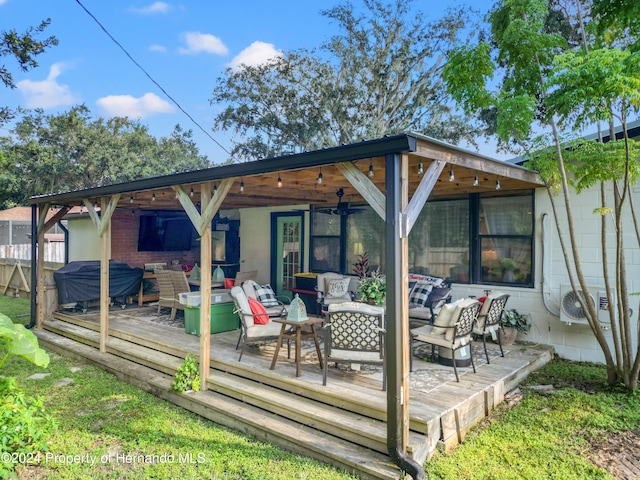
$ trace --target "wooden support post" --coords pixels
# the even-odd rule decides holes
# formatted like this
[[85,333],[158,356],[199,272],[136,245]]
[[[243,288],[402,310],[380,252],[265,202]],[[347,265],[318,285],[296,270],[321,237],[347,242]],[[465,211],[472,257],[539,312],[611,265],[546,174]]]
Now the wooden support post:
[[[207,383],[209,377],[210,365],[210,324],[211,298],[211,260],[212,254],[211,249],[212,245],[211,220],[209,219],[207,227],[202,229],[200,246],[201,250],[200,256],[202,269],[201,273],[200,294],[201,292],[200,311],[200,342],[199,361],[201,384],[201,390],[205,392],[208,388]],[[206,211],[209,204],[212,201],[211,197],[212,189],[209,183],[202,184],[201,197],[201,212]]]
[[[102,217],[100,228],[98,228],[101,239],[100,298],[100,353],[106,353],[109,327],[109,306],[110,302],[109,293],[109,261],[111,257],[111,220],[110,216],[106,218]],[[101,211],[106,213],[109,201],[110,200],[106,197],[101,198]]]

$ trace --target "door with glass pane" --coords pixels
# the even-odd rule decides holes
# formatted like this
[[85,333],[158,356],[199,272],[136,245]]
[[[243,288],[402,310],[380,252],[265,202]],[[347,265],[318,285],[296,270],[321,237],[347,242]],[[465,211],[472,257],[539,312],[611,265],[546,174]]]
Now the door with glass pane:
[[272,213],[272,230],[271,234],[272,240],[271,270],[272,274],[272,285],[278,295],[292,296],[290,289],[295,287],[295,274],[300,273],[303,265],[303,216],[299,213]]

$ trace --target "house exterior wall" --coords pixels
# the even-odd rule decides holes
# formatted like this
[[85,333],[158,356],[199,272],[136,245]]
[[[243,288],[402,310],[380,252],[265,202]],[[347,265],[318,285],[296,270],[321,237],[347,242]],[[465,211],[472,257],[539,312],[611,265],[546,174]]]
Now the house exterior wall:
[[[570,283],[568,277],[548,195],[545,189],[537,189],[536,195],[535,280],[534,289],[456,284],[453,290],[454,300],[468,295],[483,296],[486,289],[503,291],[511,295],[506,307],[516,309],[522,313],[530,313],[533,324],[531,331],[525,336],[518,337],[524,340],[552,345],[561,357],[578,361],[604,362],[604,357],[588,325],[574,323],[570,325],[560,320],[560,295],[561,285]],[[584,273],[589,286],[604,287],[600,241],[601,228],[600,216],[592,211],[599,203],[599,185],[579,194],[572,192],[572,205],[577,241]],[[632,231],[631,214],[627,211],[623,217],[626,230],[625,243],[625,253],[629,292],[640,292],[640,278],[637,274],[640,268],[640,250]],[[638,344],[638,311],[639,307],[638,296],[631,296],[633,343],[635,349]],[[564,204],[562,197],[556,197],[556,204],[561,220],[565,242],[568,242]],[[609,259],[614,258],[614,233],[609,219]],[[636,205],[640,203],[640,187],[636,186],[632,191]],[[613,282],[615,265],[610,261],[609,271]],[[605,332],[611,346],[611,330]],[[613,198],[612,191],[607,191],[609,202]],[[544,297],[553,313],[548,310],[543,299]]]
[[251,271],[256,270],[258,274],[257,281],[262,284],[270,282],[270,276],[271,262],[270,258],[271,238],[271,213],[278,212],[289,212],[297,210],[306,210],[304,220],[304,235],[305,255],[303,271],[309,270],[308,250],[309,242],[309,220],[308,205],[296,205],[298,206],[249,208],[240,210],[240,271]]

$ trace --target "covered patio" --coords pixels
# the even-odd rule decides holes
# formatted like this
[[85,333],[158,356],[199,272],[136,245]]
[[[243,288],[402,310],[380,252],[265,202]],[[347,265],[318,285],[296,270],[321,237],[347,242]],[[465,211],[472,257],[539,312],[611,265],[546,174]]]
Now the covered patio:
[[[246,426],[232,415],[235,403],[224,413],[219,408],[213,413],[193,399],[211,394],[221,377],[244,377],[245,365],[233,363],[235,353],[219,347],[236,343],[210,334],[209,315],[210,276],[204,275],[201,282],[200,338],[187,335],[176,352],[177,335],[155,341],[153,346],[146,345],[156,334],[140,323],[123,321],[109,307],[108,284],[111,249],[111,217],[116,210],[184,210],[201,238],[200,265],[211,265],[211,220],[220,209],[296,205],[311,205],[322,208],[335,205],[335,191],[341,188],[353,204],[367,203],[385,222],[385,260],[387,280],[386,321],[387,392],[359,385],[359,381],[317,387],[306,372],[299,378],[280,379],[285,370],[260,372],[257,382],[318,402],[335,390],[337,398],[357,397],[359,389],[366,388],[360,406],[344,408],[352,413],[375,398],[373,417],[376,421],[378,462],[387,466],[387,474],[370,472],[357,458],[350,467],[329,456],[323,459],[354,470],[364,477],[391,478],[403,469],[415,477],[421,476],[421,464],[441,438],[446,444],[451,437],[460,441],[465,431],[502,399],[505,391],[549,356],[549,352],[521,357],[518,364],[500,366],[510,355],[481,369],[498,369],[481,382],[482,374],[467,374],[448,392],[438,391],[438,400],[421,398],[422,393],[412,387],[409,371],[408,256],[408,236],[427,199],[448,198],[498,187],[505,191],[529,190],[542,185],[536,173],[413,134],[393,136],[329,149],[106,186],[33,198],[34,258],[39,259],[33,285],[43,285],[41,251],[45,231],[73,206],[84,206],[90,214],[101,241],[101,295],[99,311],[91,320],[73,320],[55,313],[56,321],[44,317],[44,288],[38,288],[31,319],[42,341],[55,346],[51,331],[90,348],[82,356],[114,372],[124,357],[139,367],[118,367],[126,379],[184,406],[192,405],[204,417],[257,434],[261,429]],[[198,353],[203,391],[194,397],[167,393],[163,388],[177,361],[188,352]],[[287,440],[277,434],[280,425],[258,435],[298,451],[293,433]],[[471,390],[472,406],[456,409],[456,401],[467,402],[465,390]],[[290,420],[298,416],[292,411],[274,411],[278,418]],[[126,357],[147,358],[149,348],[164,360],[139,360]],[[86,347],[60,346],[54,347],[81,354]],[[47,211],[55,206],[62,209],[45,223]],[[435,415],[425,414],[443,399],[447,399]],[[412,442],[415,430],[428,439]],[[364,424],[357,421],[355,429],[364,433]],[[118,346],[122,340],[141,347]],[[314,454],[305,448],[306,454],[321,458],[320,449]],[[446,424],[456,435],[444,434]],[[114,357],[114,350],[140,353],[124,353]],[[483,412],[467,416],[466,411]]]

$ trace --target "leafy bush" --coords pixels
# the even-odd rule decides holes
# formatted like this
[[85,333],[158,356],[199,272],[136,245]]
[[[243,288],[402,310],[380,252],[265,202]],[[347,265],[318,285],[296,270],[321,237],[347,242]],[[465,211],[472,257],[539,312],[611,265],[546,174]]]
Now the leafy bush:
[[43,398],[34,398],[25,394],[17,385],[16,380],[10,377],[0,376],[0,451],[11,454],[0,457],[0,478],[7,478],[18,464],[24,464],[31,460],[35,463],[37,454],[43,451],[48,451],[48,445],[47,440],[50,430],[56,427],[53,419],[44,413]]
[[183,363],[176,373],[174,380],[172,384],[172,389],[178,392],[185,392],[191,390],[196,391],[200,390],[200,378],[198,361],[195,355],[189,353],[185,358]]

